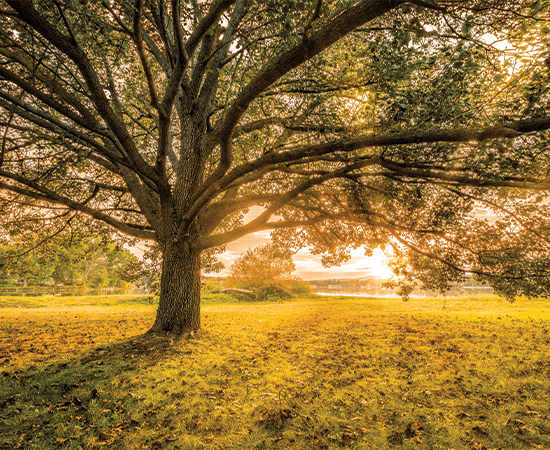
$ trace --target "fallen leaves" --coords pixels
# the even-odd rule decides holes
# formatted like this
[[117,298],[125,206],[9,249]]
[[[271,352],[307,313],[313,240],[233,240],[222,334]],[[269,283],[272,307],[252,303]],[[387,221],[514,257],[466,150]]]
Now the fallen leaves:
[[388,438],[388,443],[395,445],[402,445],[405,440],[420,444],[423,442],[422,435],[425,434],[425,428],[423,423],[417,422],[412,422],[407,425],[403,431],[397,431],[391,434]]
[[118,437],[115,435],[100,431],[97,436],[98,444],[101,445],[112,445]]
[[[126,327],[130,327],[133,333],[139,334],[146,331],[152,320],[154,311],[151,307],[131,306],[123,309],[115,308],[85,307],[75,306],[69,309],[65,307],[58,309],[52,306],[38,310],[18,310],[14,313],[0,317],[0,355],[9,355],[9,366],[22,365],[37,361],[44,361],[50,358],[78,353],[81,349],[95,344],[113,342],[120,338],[128,331]],[[10,317],[24,316],[25,320],[19,320],[15,323],[9,321]],[[105,321],[106,313],[110,319]],[[98,366],[103,363],[98,360]],[[3,310],[4,313],[11,310]]]
[[[119,314],[99,316],[97,310],[91,311],[88,322],[82,309],[58,318],[75,322],[64,324],[53,319],[37,328],[46,334],[31,345],[19,346],[22,355],[9,351],[13,366],[0,375],[6,391],[0,393],[0,418],[10,424],[9,436],[0,438],[0,448],[25,448],[40,436],[51,436],[45,449],[84,445],[85,441],[112,448],[195,448],[200,444],[206,447],[253,448],[258,443],[266,447],[317,449],[361,446],[366,442],[383,442],[381,448],[394,446],[493,449],[504,447],[503,442],[516,441],[519,447],[550,444],[548,383],[546,379],[550,366],[542,344],[547,339],[546,324],[530,323],[511,317],[498,320],[485,315],[436,314],[429,302],[403,305],[396,301],[355,299],[351,301],[313,301],[251,306],[231,305],[207,309],[204,330],[189,341],[170,342],[169,338],[121,338],[131,321],[131,314],[120,331]],[[50,342],[61,335],[58,345],[61,357],[47,353]],[[13,320],[7,329],[26,331],[27,324]],[[426,311],[411,314],[410,309],[425,305]],[[135,321],[147,327],[147,317]],[[29,323],[39,324],[31,313]]]
[[293,412],[289,409],[282,409],[278,407],[271,409],[263,409],[261,419],[257,422],[266,429],[271,429],[275,428],[279,429],[289,420],[293,418]]

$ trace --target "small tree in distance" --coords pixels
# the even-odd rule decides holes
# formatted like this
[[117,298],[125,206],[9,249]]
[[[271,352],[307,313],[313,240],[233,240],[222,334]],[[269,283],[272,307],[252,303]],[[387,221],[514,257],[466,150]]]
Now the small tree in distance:
[[271,295],[288,297],[298,278],[292,274],[296,268],[290,251],[272,243],[250,249],[245,253],[234,261],[230,268],[230,275],[228,281],[232,287],[254,290],[258,293],[258,298],[263,299]]

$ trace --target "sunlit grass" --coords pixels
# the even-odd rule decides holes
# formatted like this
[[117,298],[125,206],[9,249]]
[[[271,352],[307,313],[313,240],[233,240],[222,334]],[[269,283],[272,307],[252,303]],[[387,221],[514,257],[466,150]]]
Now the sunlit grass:
[[45,308],[0,308],[0,436],[0,448],[69,449],[105,447],[125,449],[288,448],[322,449],[348,447],[353,449],[416,448],[463,448],[494,449],[547,448],[550,444],[550,357],[547,351],[550,340],[550,304],[545,300],[520,300],[512,304],[493,297],[412,300],[406,303],[395,299],[334,298],[304,299],[281,303],[226,304],[227,297],[209,296],[203,311],[203,331],[186,341],[141,337],[153,320],[155,307],[142,299],[105,300],[95,305],[71,306],[74,300],[54,299]]
[[49,295],[33,296],[11,295],[4,295],[0,296],[0,308],[52,308],[75,307],[92,306],[96,307],[113,306],[122,306],[126,307],[130,305],[142,305],[150,303],[150,297],[146,295],[123,294],[121,295],[85,295],[65,296]]

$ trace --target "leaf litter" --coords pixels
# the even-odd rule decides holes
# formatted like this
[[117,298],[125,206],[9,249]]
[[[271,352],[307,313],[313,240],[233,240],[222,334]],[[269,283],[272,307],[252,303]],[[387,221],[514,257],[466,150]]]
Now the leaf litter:
[[511,305],[498,299],[462,300],[417,300],[406,304],[394,299],[328,299],[322,298],[279,303],[205,306],[203,331],[185,341],[141,336],[154,317],[154,307],[133,304],[118,306],[2,310],[0,337],[0,355],[9,355],[0,372],[0,448],[67,449],[105,447],[121,449],[208,448],[421,448],[545,448],[550,446],[549,416],[550,360],[545,349],[549,343],[550,317],[543,302],[521,301]]

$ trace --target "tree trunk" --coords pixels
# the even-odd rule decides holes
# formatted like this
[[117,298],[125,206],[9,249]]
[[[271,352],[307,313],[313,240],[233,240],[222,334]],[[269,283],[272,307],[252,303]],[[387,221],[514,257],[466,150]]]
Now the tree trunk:
[[168,333],[178,335],[186,334],[196,331],[200,328],[200,283],[201,279],[200,268],[200,252],[192,252],[187,245],[172,245],[166,248],[163,257],[159,305],[155,322],[149,332],[158,333]]

